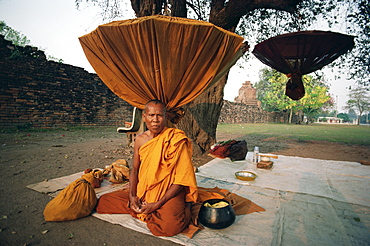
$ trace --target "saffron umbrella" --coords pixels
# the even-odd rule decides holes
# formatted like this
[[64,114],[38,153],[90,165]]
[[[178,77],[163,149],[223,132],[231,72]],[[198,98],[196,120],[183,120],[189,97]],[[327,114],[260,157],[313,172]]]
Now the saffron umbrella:
[[302,75],[313,72],[332,62],[340,56],[350,50],[354,47],[354,36],[338,33],[326,31],[300,31],[281,35],[268,39],[256,45],[252,53],[263,63],[287,75],[289,79],[286,85],[286,95],[294,100],[299,100],[306,94],[302,80]]
[[[148,16],[129,20],[117,21],[98,26],[96,30],[79,38],[81,44],[87,58],[99,77],[115,94],[135,107],[142,109],[150,99],[159,99],[167,105],[167,111],[176,118],[184,112],[180,110],[181,106],[188,103],[194,99],[207,88],[218,80],[237,60],[246,50],[242,37],[218,27],[208,22],[182,18],[165,16]],[[171,121],[176,122],[178,118]]]

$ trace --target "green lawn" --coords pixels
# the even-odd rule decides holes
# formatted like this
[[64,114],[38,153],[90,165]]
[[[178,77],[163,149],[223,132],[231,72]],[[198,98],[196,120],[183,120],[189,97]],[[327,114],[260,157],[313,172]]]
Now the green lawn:
[[[259,140],[274,137],[278,140],[288,140],[309,141],[313,140],[334,142],[350,144],[370,145],[370,126],[347,125],[331,124],[311,124],[307,125],[285,124],[219,124],[217,130],[218,133],[233,134],[239,135],[241,139],[246,139],[252,144],[260,144]],[[64,138],[115,138],[122,137],[122,134],[117,134],[116,127],[68,127],[70,128],[48,129],[32,129],[10,130],[0,130],[0,136],[2,140],[9,138],[13,139],[15,137],[22,139],[29,139],[29,134],[34,138],[46,139],[55,137]],[[258,141],[254,143],[253,141]]]
[[343,143],[351,144],[370,145],[370,126],[347,125],[331,124],[314,124],[304,125],[282,124],[219,124],[217,130],[218,132],[234,134],[259,135],[266,138],[271,137],[275,137],[278,139],[294,139],[300,141],[310,141],[314,140],[319,141],[325,141]]

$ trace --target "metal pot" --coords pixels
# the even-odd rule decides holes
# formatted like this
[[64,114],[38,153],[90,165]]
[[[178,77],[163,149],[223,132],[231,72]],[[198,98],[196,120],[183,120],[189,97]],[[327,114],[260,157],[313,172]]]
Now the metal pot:
[[[235,219],[235,213],[232,207],[226,200],[222,199],[209,199],[211,200],[204,201],[199,212],[198,217],[201,224],[212,229],[222,229],[227,227],[234,223]],[[215,208],[205,207],[204,204],[208,202],[211,206],[212,205],[221,201],[225,201],[224,202],[228,203],[228,205],[224,207],[220,208]]]

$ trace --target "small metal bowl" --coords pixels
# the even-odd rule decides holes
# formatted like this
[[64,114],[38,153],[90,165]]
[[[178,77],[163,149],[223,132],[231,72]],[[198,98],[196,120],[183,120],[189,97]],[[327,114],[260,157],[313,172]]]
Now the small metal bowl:
[[258,176],[255,173],[247,171],[239,171],[235,173],[235,176],[239,179],[245,181],[251,181],[256,180],[254,179]]
[[[233,224],[236,218],[235,213],[230,203],[223,199],[211,199],[204,201],[202,205],[198,215],[199,221],[201,224],[209,228],[214,229],[223,229]],[[205,203],[210,203],[208,204],[212,205],[221,201],[226,202],[228,205],[224,207],[217,208],[213,208],[207,207],[206,208]]]

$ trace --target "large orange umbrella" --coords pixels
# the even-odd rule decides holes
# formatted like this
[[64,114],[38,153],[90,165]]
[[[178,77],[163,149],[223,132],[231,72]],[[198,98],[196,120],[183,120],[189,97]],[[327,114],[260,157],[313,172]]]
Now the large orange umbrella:
[[286,95],[294,100],[298,100],[303,97],[305,93],[301,76],[313,72],[332,62],[347,51],[353,48],[354,44],[354,37],[334,32],[318,31],[300,31],[281,35],[268,39],[256,45],[252,53],[260,60],[267,65],[285,74],[290,78],[287,84]]
[[228,70],[245,51],[242,47],[243,38],[233,33],[224,30],[210,23],[196,20],[164,16],[149,16],[130,20],[116,21],[102,25],[90,33],[79,38],[81,44],[87,58],[98,75],[102,80],[115,94],[135,107],[143,109],[146,102],[152,99],[158,99],[164,102],[169,110],[174,110],[191,101],[217,80]]

